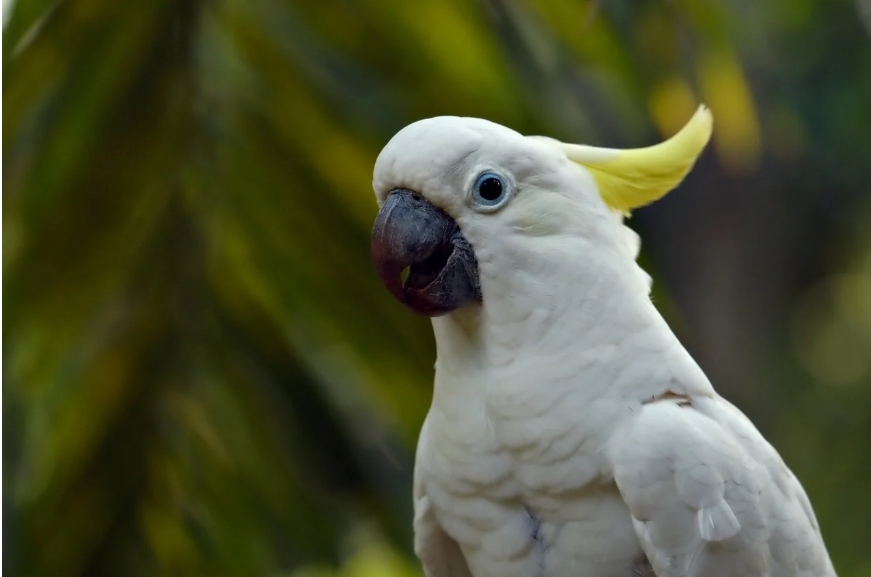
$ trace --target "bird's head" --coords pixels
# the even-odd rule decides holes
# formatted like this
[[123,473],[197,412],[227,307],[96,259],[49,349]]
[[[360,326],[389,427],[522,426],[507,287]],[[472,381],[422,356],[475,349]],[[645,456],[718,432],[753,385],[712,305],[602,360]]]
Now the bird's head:
[[416,122],[399,131],[382,150],[375,164],[373,185],[380,208],[372,233],[372,255],[377,271],[390,293],[417,313],[435,317],[475,302],[487,302],[488,292],[498,290],[499,274],[481,275],[482,267],[499,260],[501,275],[531,274],[536,267],[548,266],[554,275],[580,261],[625,260],[643,277],[634,261],[640,245],[631,230],[621,223],[631,210],[657,200],[681,182],[711,137],[712,119],[709,110],[702,106],[679,133],[659,145],[641,149],[619,150],[562,143],[546,137],[526,136],[481,118],[437,117]]

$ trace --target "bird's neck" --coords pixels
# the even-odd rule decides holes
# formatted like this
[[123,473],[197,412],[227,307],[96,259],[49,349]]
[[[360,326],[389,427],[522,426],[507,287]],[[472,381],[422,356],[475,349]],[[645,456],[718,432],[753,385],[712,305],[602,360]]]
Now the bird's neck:
[[[433,320],[438,354],[434,403],[456,404],[466,402],[472,396],[488,397],[519,394],[533,386],[558,394],[569,387],[592,400],[618,388],[621,394],[641,397],[658,393],[662,387],[708,390],[710,386],[704,375],[676,338],[633,275],[635,263],[615,261],[588,262],[574,268],[544,254],[533,266],[516,267],[513,262],[485,261],[481,266],[483,303]],[[556,279],[553,284],[540,279]]]

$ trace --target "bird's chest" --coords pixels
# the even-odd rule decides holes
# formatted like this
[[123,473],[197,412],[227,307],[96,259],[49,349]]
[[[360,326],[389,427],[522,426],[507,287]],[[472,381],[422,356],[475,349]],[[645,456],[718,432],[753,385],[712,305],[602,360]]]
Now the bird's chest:
[[[431,498],[441,525],[460,546],[475,577],[571,577],[618,577],[633,575],[630,571],[641,552],[626,507],[612,482],[602,478],[597,455],[585,451],[590,440],[571,427],[561,428],[536,414],[515,415],[490,408],[477,413],[482,416],[473,422],[452,422],[450,427],[437,427],[439,434],[430,435],[426,449],[431,455],[425,490]],[[551,417],[560,417],[558,407],[551,407]]]

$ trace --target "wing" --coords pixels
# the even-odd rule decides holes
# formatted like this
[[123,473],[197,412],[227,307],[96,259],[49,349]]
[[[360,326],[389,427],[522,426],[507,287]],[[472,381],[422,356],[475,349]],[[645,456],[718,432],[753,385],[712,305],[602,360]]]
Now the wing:
[[421,453],[424,445],[427,428],[426,421],[421,433],[415,463],[413,496],[414,500],[414,546],[415,552],[422,562],[425,577],[473,577],[458,544],[442,528],[437,519],[432,501],[425,491],[424,473],[419,464],[424,457]]
[[438,523],[428,497],[424,494],[419,496],[415,495],[414,544],[415,551],[422,563],[425,577],[472,577],[462,553],[457,543],[445,533]]
[[611,447],[616,483],[631,512],[633,524],[643,548],[658,577],[730,577],[734,576],[809,577],[835,577],[815,517],[802,487],[778,455],[740,411],[720,398],[686,398],[668,396],[643,406],[631,426]]

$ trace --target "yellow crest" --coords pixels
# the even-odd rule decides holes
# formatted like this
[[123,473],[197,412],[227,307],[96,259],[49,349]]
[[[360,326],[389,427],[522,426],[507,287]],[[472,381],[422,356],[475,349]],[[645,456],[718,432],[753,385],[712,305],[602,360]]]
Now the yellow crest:
[[675,135],[662,143],[645,148],[621,150],[561,143],[561,147],[569,159],[582,165],[591,173],[606,204],[626,215],[632,210],[657,200],[676,187],[690,170],[710,139],[713,120],[708,108],[701,105],[686,125]]

